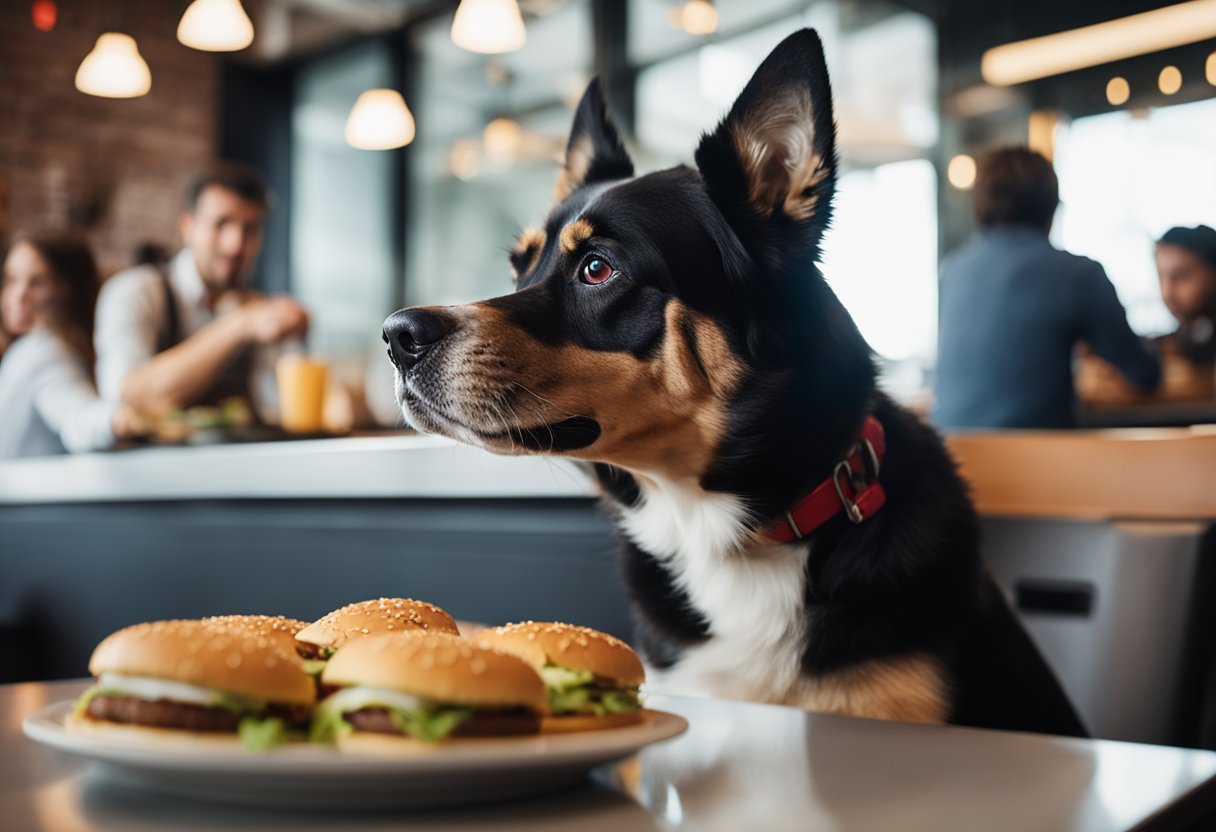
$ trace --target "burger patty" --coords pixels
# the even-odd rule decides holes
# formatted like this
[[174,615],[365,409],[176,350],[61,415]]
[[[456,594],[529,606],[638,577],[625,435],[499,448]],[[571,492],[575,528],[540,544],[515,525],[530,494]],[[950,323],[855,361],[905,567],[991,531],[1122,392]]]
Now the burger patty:
[[[236,732],[243,716],[223,708],[163,700],[148,700],[130,696],[97,696],[89,704],[86,712],[90,718],[121,723],[202,732]],[[258,717],[278,717],[289,725],[306,725],[310,718],[310,709],[306,706],[269,705]]]
[[[540,717],[525,709],[501,711],[476,712],[456,726],[450,736],[502,736],[538,733],[540,729]],[[368,707],[344,714],[343,718],[359,731],[374,733],[405,735],[393,722],[388,710],[381,707]]]

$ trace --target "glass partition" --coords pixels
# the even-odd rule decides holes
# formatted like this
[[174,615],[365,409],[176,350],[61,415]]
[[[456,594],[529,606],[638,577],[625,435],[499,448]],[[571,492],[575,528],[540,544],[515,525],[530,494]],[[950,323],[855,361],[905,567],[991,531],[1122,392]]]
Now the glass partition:
[[310,348],[331,356],[363,356],[371,343],[379,344],[379,324],[391,310],[395,286],[400,278],[394,271],[395,200],[393,174],[397,169],[392,152],[358,150],[348,145],[344,137],[345,121],[360,93],[369,88],[397,85],[388,43],[376,39],[309,62],[298,73],[293,121],[293,148],[291,237],[292,291],[312,312]]

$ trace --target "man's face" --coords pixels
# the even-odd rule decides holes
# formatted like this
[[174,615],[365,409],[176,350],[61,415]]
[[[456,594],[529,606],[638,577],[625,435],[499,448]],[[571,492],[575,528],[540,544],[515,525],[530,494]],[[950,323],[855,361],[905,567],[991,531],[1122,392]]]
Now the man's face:
[[230,289],[241,288],[262,244],[265,210],[260,206],[219,185],[209,185],[200,194],[193,212],[185,214],[182,219],[182,234],[184,243],[191,249],[201,278],[211,291],[217,293]]
[[1162,243],[1156,247],[1156,261],[1163,301],[1171,314],[1181,323],[1188,323],[1211,310],[1216,300],[1216,272],[1199,257],[1187,249],[1172,244]]

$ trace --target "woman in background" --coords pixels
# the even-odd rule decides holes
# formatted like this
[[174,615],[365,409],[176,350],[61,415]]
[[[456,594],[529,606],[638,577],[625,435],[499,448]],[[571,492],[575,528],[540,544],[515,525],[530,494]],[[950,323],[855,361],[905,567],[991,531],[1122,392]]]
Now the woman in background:
[[0,295],[0,321],[5,332],[14,339],[0,361],[0,459],[103,449],[129,434],[127,414],[98,398],[93,381],[93,314],[99,287],[98,271],[90,251],[82,241],[64,237],[26,237],[17,239],[4,261]]
[[1180,324],[1171,336],[1184,356],[1194,365],[1210,367],[1216,360],[1216,229],[1200,225],[1193,228],[1175,227],[1168,230],[1156,244],[1156,261],[1162,297],[1168,310]]
[[1152,395],[1143,394],[1127,385],[1110,366],[1091,355],[1081,356],[1078,384],[1079,395],[1088,405],[1100,407],[1169,402],[1210,402],[1216,398],[1216,229],[1201,225],[1192,228],[1172,227],[1156,242],[1155,257],[1162,300],[1179,325],[1175,331],[1155,339],[1163,364],[1163,375],[1161,387]]

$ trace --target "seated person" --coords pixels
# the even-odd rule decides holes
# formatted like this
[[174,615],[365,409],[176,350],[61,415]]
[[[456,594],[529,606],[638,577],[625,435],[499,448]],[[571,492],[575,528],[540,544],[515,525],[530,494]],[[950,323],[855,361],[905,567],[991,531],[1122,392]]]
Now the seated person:
[[134,426],[126,411],[98,398],[92,379],[94,306],[99,284],[97,268],[86,244],[75,239],[55,237],[27,237],[16,242],[5,259],[0,294],[0,323],[13,342],[0,361],[0,459],[103,449],[127,435]]
[[1026,148],[1012,147],[991,151],[979,161],[973,199],[979,232],[971,241],[943,261],[940,280],[938,361],[936,373],[934,421],[944,428],[1067,428],[1076,424],[1072,353],[1079,342],[1085,342],[1141,389],[1155,389],[1160,377],[1159,361],[1131,330],[1115,290],[1099,263],[1054,248],[1047,237],[1059,202],[1057,178],[1048,159]]
[[1083,356],[1078,377],[1078,393],[1090,405],[1121,405],[1155,402],[1195,402],[1216,400],[1216,241],[1216,229],[1201,225],[1193,228],[1175,227],[1167,231],[1157,243],[1155,256],[1162,298],[1167,308],[1178,322],[1178,329],[1156,339],[1163,363],[1163,380],[1159,390],[1150,396],[1131,387],[1105,362],[1093,356]]
[[195,181],[188,192],[188,205],[180,223],[184,246],[168,264],[138,266],[113,276],[103,287],[98,301],[95,337],[98,387],[103,398],[152,414],[199,405],[215,405],[226,398],[239,397],[249,400],[264,421],[274,419],[273,347],[307,334],[308,316],[304,308],[290,297],[264,297],[247,289],[246,281],[261,246],[270,192],[259,174],[246,166],[228,162],[216,164]]

